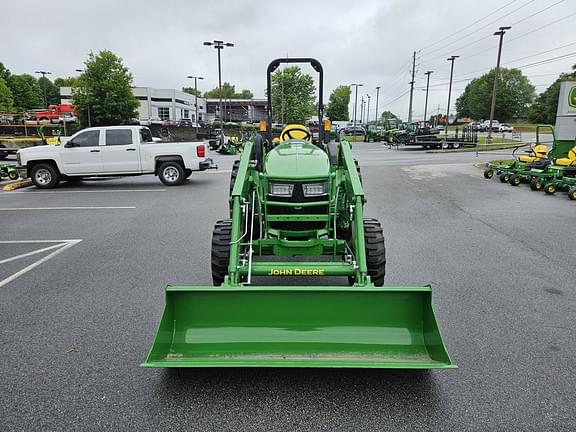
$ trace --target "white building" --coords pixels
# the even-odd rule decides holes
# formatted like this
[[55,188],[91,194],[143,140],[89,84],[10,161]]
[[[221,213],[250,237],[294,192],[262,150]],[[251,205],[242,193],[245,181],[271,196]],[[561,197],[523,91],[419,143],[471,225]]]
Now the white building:
[[[172,120],[189,119],[194,123],[196,120],[196,97],[190,94],[174,89],[158,89],[147,87],[133,87],[133,93],[140,103],[138,110],[138,119],[160,118],[162,120]],[[206,121],[206,99],[198,97],[198,120],[202,121]],[[60,87],[60,93],[63,103],[71,103],[72,87]]]

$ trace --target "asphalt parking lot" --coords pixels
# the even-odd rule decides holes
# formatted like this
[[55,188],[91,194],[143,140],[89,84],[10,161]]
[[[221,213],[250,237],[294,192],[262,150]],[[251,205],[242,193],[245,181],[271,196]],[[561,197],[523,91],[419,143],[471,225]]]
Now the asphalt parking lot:
[[0,369],[0,431],[51,430],[397,430],[503,430],[566,431],[576,429],[574,414],[576,403],[576,304],[574,290],[576,204],[561,193],[550,196],[484,178],[474,164],[500,156],[469,153],[428,154],[416,149],[392,150],[376,143],[356,144],[353,150],[361,165],[368,202],[365,214],[382,220],[387,241],[387,285],[432,284],[435,311],[448,349],[459,369],[431,371],[297,369],[205,369],[174,371],[139,368],[152,342],[164,303],[163,287],[168,283],[210,285],[210,238],[215,220],[226,217],[229,173],[234,157],[215,155],[220,171],[195,174],[181,187],[166,188],[154,176],[82,182],[47,191],[30,188],[0,193],[0,341],[3,348]]

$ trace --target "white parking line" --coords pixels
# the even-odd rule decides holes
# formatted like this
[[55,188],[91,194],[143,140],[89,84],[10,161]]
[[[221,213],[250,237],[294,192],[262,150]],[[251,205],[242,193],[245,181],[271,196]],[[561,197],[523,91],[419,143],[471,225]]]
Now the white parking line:
[[14,257],[6,259],[1,262],[7,262],[33,255],[51,249],[57,248],[55,251],[6,278],[0,281],[0,287],[2,287],[35,268],[69,248],[77,244],[83,240],[80,239],[75,239],[71,240],[34,240],[12,241],[0,241],[0,244],[13,244],[36,243],[58,243],[52,247],[44,248]]
[[95,207],[87,206],[83,206],[79,207],[40,207],[34,208],[36,207],[14,208],[0,208],[0,211],[29,211],[52,210],[89,210],[112,209],[136,209],[136,206],[93,206]]
[[12,192],[8,194],[1,194],[7,196],[15,194],[56,194],[79,193],[118,193],[135,192],[139,193],[154,192],[166,192],[166,189],[152,189],[148,190],[144,189],[143,190],[133,189],[117,189],[113,190],[77,190],[55,191],[26,191]]

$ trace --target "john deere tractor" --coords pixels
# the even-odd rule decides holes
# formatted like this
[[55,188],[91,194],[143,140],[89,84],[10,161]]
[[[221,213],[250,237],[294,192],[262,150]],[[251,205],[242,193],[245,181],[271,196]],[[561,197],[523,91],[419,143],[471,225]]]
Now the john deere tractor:
[[[267,118],[253,142],[248,142],[240,159],[232,171],[229,197],[230,217],[217,221],[213,230],[211,260],[213,287],[187,286],[167,286],[166,291],[166,306],[154,344],[143,367],[195,367],[216,366],[419,368],[454,368],[444,346],[431,305],[431,286],[408,287],[384,286],[386,257],[384,237],[380,221],[364,216],[365,197],[359,170],[348,142],[330,140],[331,123],[323,121],[323,68],[317,60],[309,58],[282,58],[270,62],[267,71]],[[282,63],[309,63],[319,74],[318,118],[320,127],[317,141],[313,142],[310,131],[303,125],[287,125],[274,143],[270,126],[272,122],[271,75]]]

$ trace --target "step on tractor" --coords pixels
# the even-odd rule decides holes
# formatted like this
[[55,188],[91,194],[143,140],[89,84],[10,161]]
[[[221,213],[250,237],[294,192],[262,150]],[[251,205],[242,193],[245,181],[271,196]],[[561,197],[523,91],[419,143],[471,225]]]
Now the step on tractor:
[[[354,159],[349,141],[330,140],[330,121],[323,121],[323,68],[317,60],[309,58],[282,58],[270,62],[267,71],[267,121],[261,124],[261,133],[245,146],[241,157],[232,170],[229,195],[230,217],[217,221],[213,230],[211,260],[213,286],[167,286],[166,305],[153,345],[142,367],[334,367],[423,369],[455,367],[446,350],[433,312],[430,286],[384,286],[386,257],[383,231],[379,220],[364,216],[365,197],[358,165]],[[319,75],[318,118],[320,127],[316,141],[304,125],[287,125],[274,143],[270,127],[272,123],[271,74],[283,63],[309,63]]]

